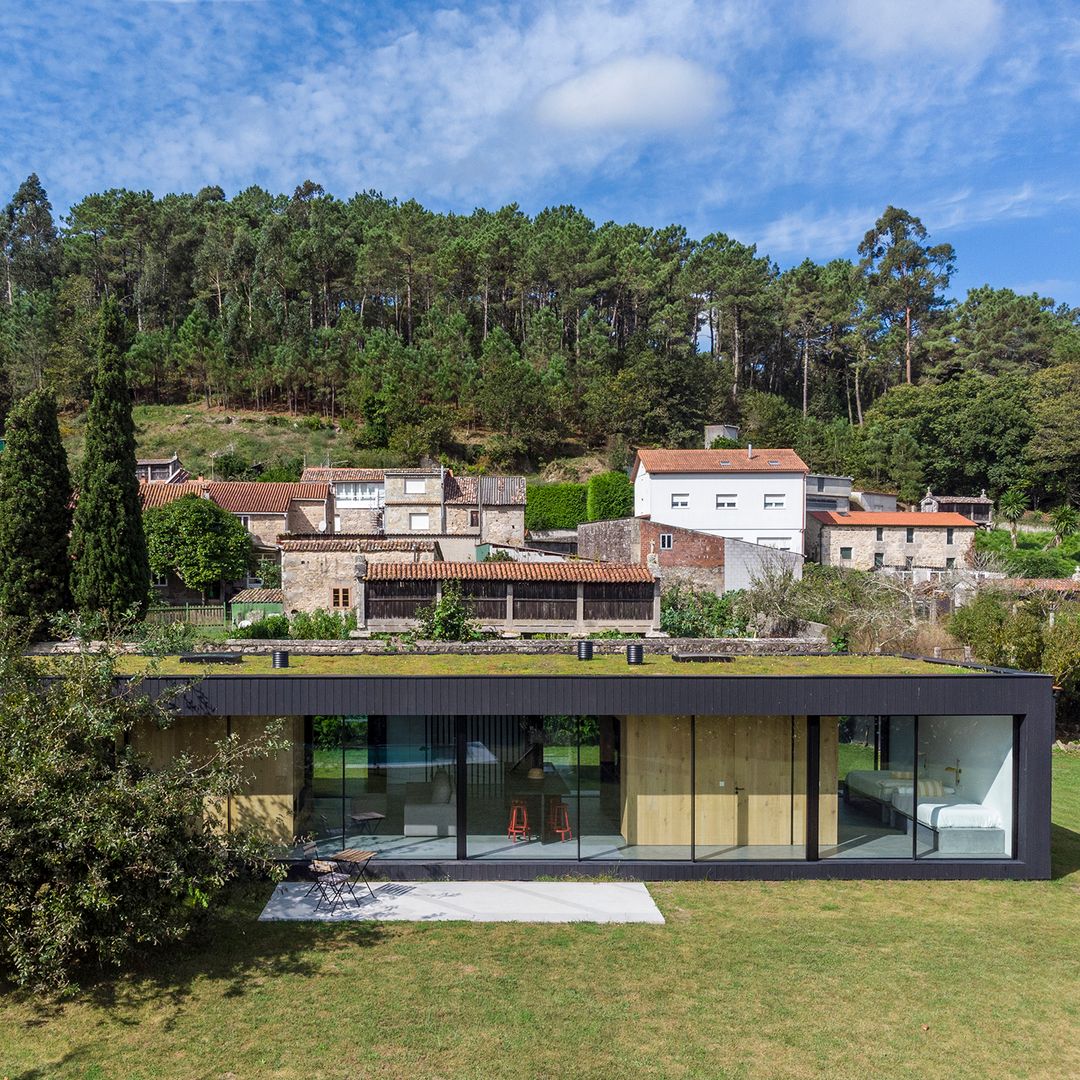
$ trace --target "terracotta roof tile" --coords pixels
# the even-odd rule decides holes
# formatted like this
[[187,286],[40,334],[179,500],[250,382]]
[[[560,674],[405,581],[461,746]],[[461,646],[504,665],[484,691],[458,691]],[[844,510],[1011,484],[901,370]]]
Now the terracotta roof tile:
[[[1015,578],[1011,579],[1001,579],[999,584],[1009,589],[1032,592],[1049,591],[1068,593],[1080,593],[1080,580],[1073,578],[1050,578],[1034,579]],[[991,587],[996,583],[992,581],[987,583]]]
[[653,582],[653,574],[644,566],[566,560],[560,563],[483,562],[479,563],[451,562],[369,564],[366,576],[366,580],[437,579],[539,581],[618,583]]
[[808,473],[808,467],[794,450],[786,448],[775,449],[754,447],[750,457],[746,448],[723,450],[701,449],[638,449],[632,475],[636,474],[639,464],[651,474],[672,473],[694,473],[793,472]]
[[209,486],[207,481],[186,481],[178,483],[140,482],[140,502],[143,510],[159,507],[186,496],[204,496]]
[[339,482],[371,482],[380,483],[384,482],[384,473],[383,469],[365,468],[323,467],[309,467],[304,469],[301,478],[301,482],[309,483],[320,482],[332,483]]
[[298,500],[326,501],[330,492],[327,483],[302,483],[281,482],[263,483],[255,481],[210,482],[209,493],[211,500],[230,512],[240,514],[287,514],[291,502]]
[[279,544],[283,551],[290,552],[435,552],[438,548],[437,542],[430,540],[387,539],[375,537],[344,534],[328,536],[317,534],[298,536],[294,534],[280,537]]
[[234,604],[241,603],[283,603],[283,593],[282,589],[249,588],[240,591],[231,598],[230,603]]
[[810,511],[809,515],[824,525],[863,527],[958,527],[977,528],[976,523],[960,514],[949,512],[928,513],[924,512],[852,511],[845,513],[837,511]]

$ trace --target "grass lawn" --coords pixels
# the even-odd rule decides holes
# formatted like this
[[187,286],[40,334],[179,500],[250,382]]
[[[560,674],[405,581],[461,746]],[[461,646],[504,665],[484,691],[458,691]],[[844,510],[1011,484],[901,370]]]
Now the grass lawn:
[[[646,655],[642,666],[628,665],[623,654],[596,655],[592,661],[580,662],[572,652],[573,642],[567,642],[564,654],[536,655],[506,653],[487,655],[425,655],[401,653],[391,655],[307,656],[292,653],[289,668],[273,670],[271,655],[244,656],[240,664],[182,664],[174,657],[164,658],[155,666],[154,673],[164,675],[274,675],[606,675],[823,675],[896,674],[942,675],[970,673],[971,669],[892,656],[849,655],[736,657],[730,662],[676,662],[668,655]],[[129,674],[148,670],[146,659],[135,656],[119,657],[118,671]]]
[[257,924],[254,920],[269,890],[254,886],[216,914],[203,939],[119,979],[90,985],[80,1000],[47,1009],[12,993],[0,998],[0,1078],[190,1078],[489,1077],[912,1078],[1067,1077],[1080,1075],[1080,992],[1076,943],[1080,935],[1080,755],[1054,754],[1054,881],[1019,883],[963,882],[675,883],[650,886],[668,921],[666,926],[352,925]]

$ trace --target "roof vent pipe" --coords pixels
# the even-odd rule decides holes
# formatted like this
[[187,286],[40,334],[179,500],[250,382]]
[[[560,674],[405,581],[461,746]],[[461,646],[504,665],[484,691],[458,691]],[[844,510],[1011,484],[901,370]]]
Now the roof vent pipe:
[[753,455],[752,450],[752,444],[748,443],[747,448],[747,455],[748,459],[752,459]]

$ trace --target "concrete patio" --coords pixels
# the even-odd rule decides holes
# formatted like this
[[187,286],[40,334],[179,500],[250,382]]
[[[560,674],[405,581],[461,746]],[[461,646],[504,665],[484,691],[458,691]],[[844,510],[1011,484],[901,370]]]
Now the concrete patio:
[[362,884],[357,887],[356,898],[349,896],[331,912],[324,902],[317,911],[318,892],[308,895],[311,884],[304,882],[279,883],[258,920],[263,921],[447,921],[559,923],[563,922],[626,923],[664,923],[664,919],[644,884],[635,882],[602,883],[576,882],[472,882],[397,882],[375,883],[373,897]]

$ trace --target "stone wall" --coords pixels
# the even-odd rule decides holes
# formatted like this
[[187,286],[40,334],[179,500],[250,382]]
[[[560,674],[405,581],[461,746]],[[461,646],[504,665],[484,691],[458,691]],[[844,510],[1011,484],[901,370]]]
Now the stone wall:
[[[663,588],[684,584],[722,594],[725,589],[725,538],[697,531],[664,525],[637,517],[581,524],[578,529],[578,553],[580,557],[649,566],[659,577]],[[670,535],[670,548],[662,547],[661,535]]]
[[298,611],[313,611],[320,608],[328,610],[332,608],[332,589],[349,588],[351,603],[355,608],[358,597],[358,582],[357,563],[363,559],[356,551],[309,551],[297,552],[283,551],[282,556],[282,584],[285,612],[289,614]]
[[287,517],[287,529],[289,533],[309,534],[323,531],[332,532],[334,525],[333,514],[329,512],[329,500],[293,500],[290,505]]
[[382,532],[382,510],[373,508],[343,508],[339,506],[335,512],[338,519],[335,531],[344,533],[367,534],[376,534]]
[[[947,544],[947,528],[943,526],[914,526],[914,540],[911,544],[906,541],[907,526],[882,526],[882,540],[877,540],[877,526],[833,525],[819,525],[812,517],[809,522],[816,526],[808,535],[815,555],[822,564],[864,570],[875,568],[875,555],[881,554],[883,566],[903,569],[909,557],[913,566],[946,569],[946,559],[954,559],[954,567],[961,567],[974,539],[975,527],[954,527],[952,544]],[[841,557],[841,548],[851,548],[851,557],[846,559]]]
[[[223,643],[214,643],[212,651],[236,652],[246,655],[268,655],[276,650],[285,650],[296,655],[401,655],[410,653],[420,655],[570,655],[576,651],[575,639],[569,637],[561,640],[512,639],[465,643],[419,641],[396,646],[383,640],[356,639],[347,641],[263,640],[231,639]],[[762,638],[679,639],[675,638],[651,639],[594,639],[594,650],[597,655],[623,654],[628,644],[639,644],[650,655],[685,653],[739,656],[805,655],[829,655],[832,651],[831,643],[824,639]]]
[[[248,523],[248,530],[258,545],[276,548],[278,536],[286,531],[287,523],[286,514],[251,514],[249,515],[235,515],[239,517],[247,517]],[[309,533],[316,530],[308,529]]]
[[481,540],[485,542],[522,547],[525,541],[524,506],[484,506],[481,511]]

